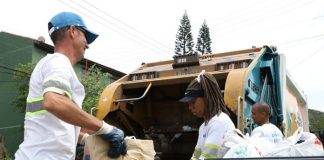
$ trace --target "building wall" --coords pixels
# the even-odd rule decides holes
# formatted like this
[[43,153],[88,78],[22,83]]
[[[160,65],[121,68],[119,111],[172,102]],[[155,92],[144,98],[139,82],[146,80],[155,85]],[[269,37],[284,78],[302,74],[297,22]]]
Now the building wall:
[[26,63],[31,61],[32,41],[28,38],[16,36],[6,33],[0,31],[0,133],[4,138],[6,147],[9,153],[14,153],[19,145],[23,139],[23,127],[24,113],[22,113],[18,110],[13,107],[12,100],[13,98],[18,96],[18,93],[15,87],[16,85],[14,81],[12,81],[12,77],[14,70],[15,66],[19,63]]
[[31,61],[32,63],[36,63],[47,54],[49,53],[45,51],[37,47],[36,48],[33,44],[32,51],[32,55],[31,53],[32,58]]

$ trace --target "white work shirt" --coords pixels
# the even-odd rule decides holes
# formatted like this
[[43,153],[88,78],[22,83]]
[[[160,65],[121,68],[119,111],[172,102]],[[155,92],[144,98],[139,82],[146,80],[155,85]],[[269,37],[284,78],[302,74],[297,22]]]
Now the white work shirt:
[[251,136],[252,137],[256,137],[265,138],[265,139],[270,141],[274,143],[278,143],[282,141],[283,139],[283,135],[281,131],[280,131],[278,127],[277,127],[271,123],[267,123],[257,127],[252,131]]
[[24,130],[24,140],[15,154],[15,160],[74,160],[76,147],[80,131],[80,127],[79,127],[66,123],[44,109],[42,105],[43,99],[43,95],[47,92],[55,92],[59,94],[65,95],[68,97],[81,108],[83,100],[85,96],[84,87],[79,81],[69,60],[65,55],[58,53],[49,54],[38,62],[31,76],[27,101]]
[[198,141],[191,159],[193,160],[210,159],[218,158],[217,155],[218,150],[223,142],[223,138],[225,134],[226,133],[235,129],[235,127],[232,121],[228,115],[222,112],[218,115],[220,116],[215,115],[215,116],[211,118],[207,124],[204,123],[200,126],[199,131]]

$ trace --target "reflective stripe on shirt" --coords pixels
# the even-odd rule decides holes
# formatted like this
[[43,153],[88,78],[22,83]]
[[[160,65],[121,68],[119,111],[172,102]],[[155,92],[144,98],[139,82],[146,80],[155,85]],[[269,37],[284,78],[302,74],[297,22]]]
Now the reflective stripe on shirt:
[[204,147],[205,147],[204,151],[201,155],[201,157],[206,158],[217,158],[218,149],[221,147],[213,144],[205,144]]
[[202,153],[200,157],[203,158],[212,159],[210,158],[216,159],[218,157],[214,155],[206,154]]
[[43,105],[43,97],[39,97],[35,98],[27,99],[26,114],[27,115],[35,115],[42,114],[48,112],[43,108],[42,103]]
[[61,92],[61,91],[69,97],[69,99],[72,99],[72,95],[71,94],[72,92],[70,87],[68,83],[63,81],[64,80],[51,80],[53,79],[49,80],[45,82],[44,81],[43,88],[43,93],[47,92],[48,91]]
[[198,159],[201,154],[201,150],[202,152],[201,148],[196,147],[193,154],[191,159],[197,160],[195,159],[199,160]]

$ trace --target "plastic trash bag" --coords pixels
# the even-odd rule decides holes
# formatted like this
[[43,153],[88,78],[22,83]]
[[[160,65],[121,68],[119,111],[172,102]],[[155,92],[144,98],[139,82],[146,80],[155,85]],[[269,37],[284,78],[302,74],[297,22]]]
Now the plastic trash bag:
[[222,158],[223,158],[226,153],[232,148],[241,143],[244,143],[245,141],[242,134],[240,130],[235,129],[235,130],[228,132],[224,135],[222,144],[218,151],[217,157]]
[[272,150],[275,146],[275,144],[267,139],[266,138],[258,137],[254,137],[244,136],[241,132],[241,131],[236,129],[232,131],[225,134],[223,142],[219,150],[219,152],[218,157],[227,158],[237,158],[258,157],[263,157],[268,154],[268,152]]
[[324,154],[323,147],[321,141],[313,134],[308,132],[304,132],[303,133],[302,128],[298,128],[293,135],[289,137],[281,143],[277,144],[276,145],[273,150],[266,155],[268,157],[289,157],[294,156],[292,157],[311,156],[324,156]]
[[254,146],[260,157],[264,157],[275,148],[276,144],[271,141],[270,142],[268,138],[260,137],[246,137],[246,139],[250,145]]
[[261,157],[260,153],[258,151],[256,147],[251,144],[247,142],[243,142],[233,147],[225,154],[223,158],[239,158],[256,157]]

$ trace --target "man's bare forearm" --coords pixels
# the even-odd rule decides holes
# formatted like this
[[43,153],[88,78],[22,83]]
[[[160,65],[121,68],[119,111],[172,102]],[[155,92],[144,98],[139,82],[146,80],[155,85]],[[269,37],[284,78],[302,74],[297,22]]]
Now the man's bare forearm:
[[67,97],[53,92],[48,92],[44,94],[44,100],[43,105],[46,110],[54,115],[60,119],[70,124],[78,126],[89,129],[93,131],[96,131],[100,129],[102,125],[102,121],[101,121],[89,114],[84,111],[80,108],[72,101]]

